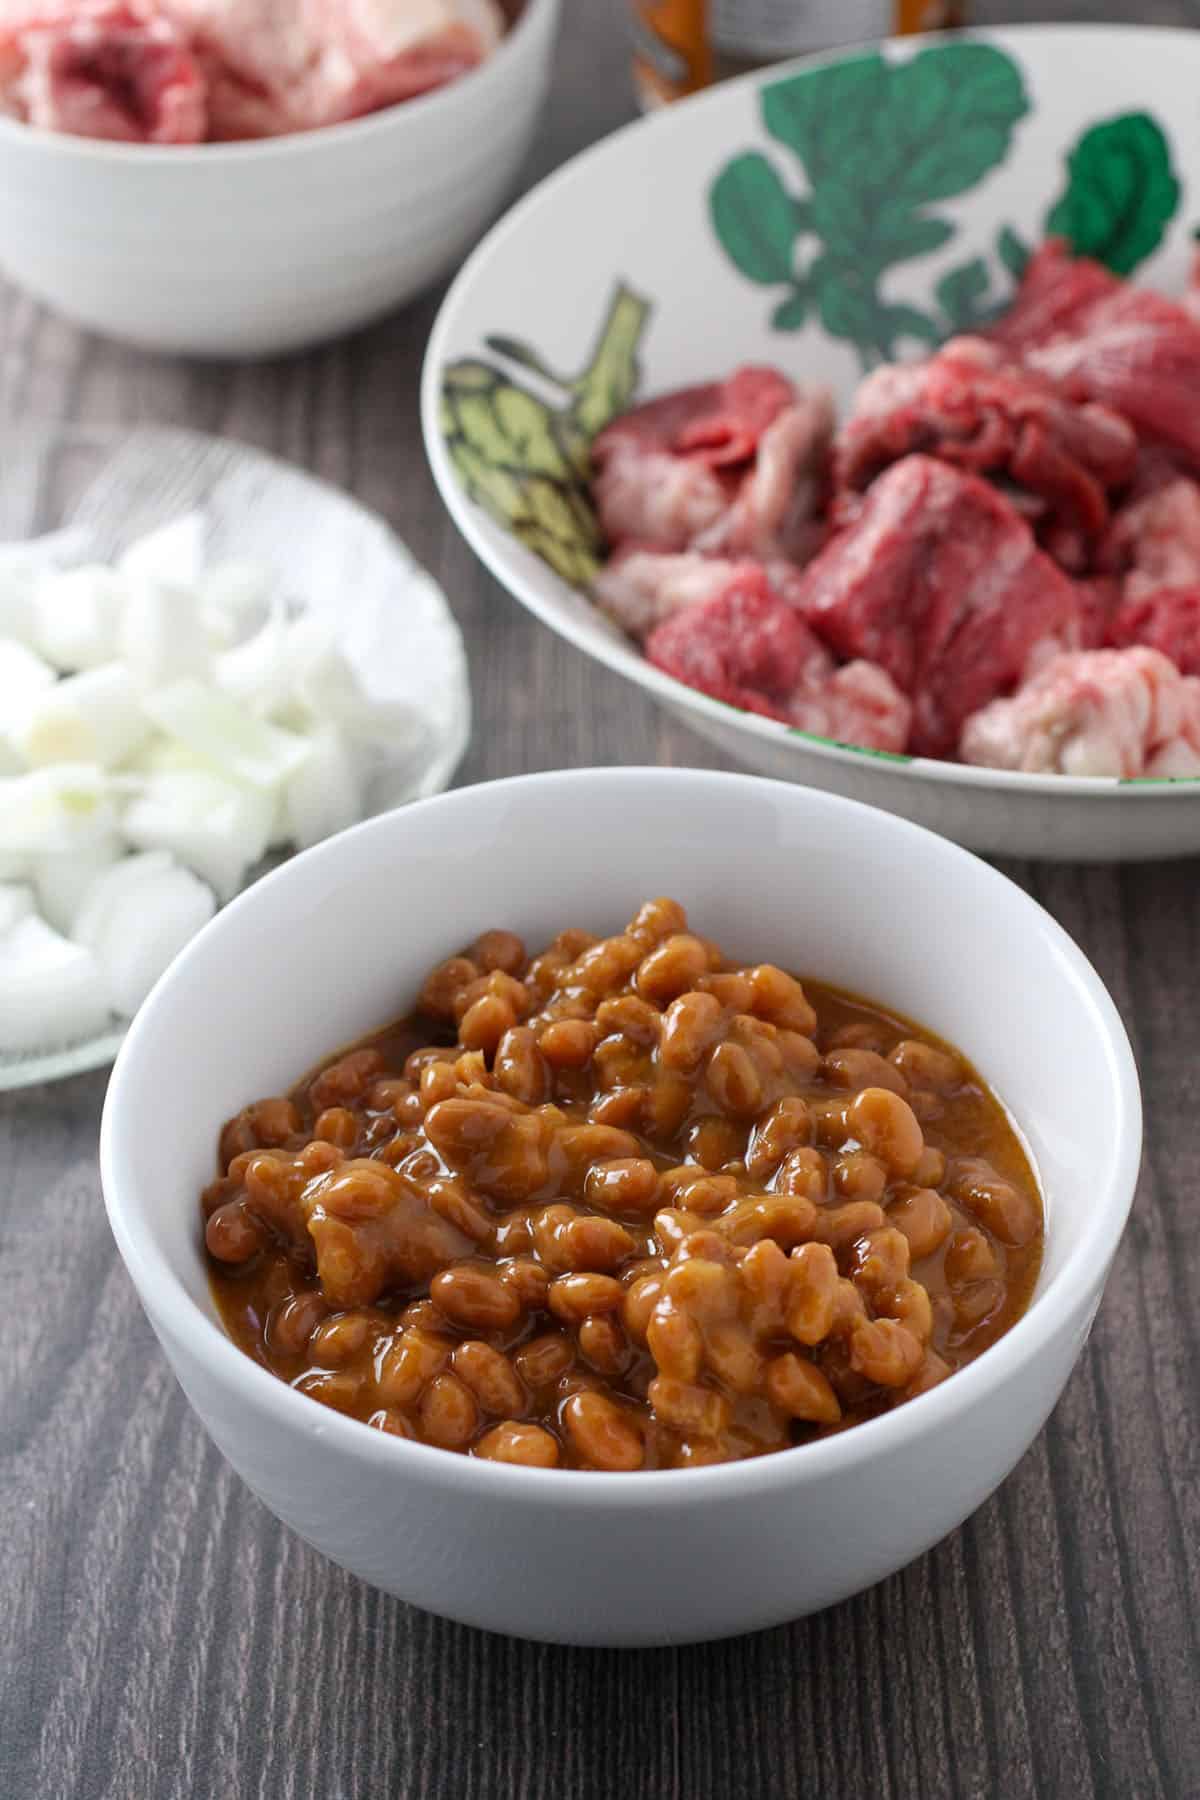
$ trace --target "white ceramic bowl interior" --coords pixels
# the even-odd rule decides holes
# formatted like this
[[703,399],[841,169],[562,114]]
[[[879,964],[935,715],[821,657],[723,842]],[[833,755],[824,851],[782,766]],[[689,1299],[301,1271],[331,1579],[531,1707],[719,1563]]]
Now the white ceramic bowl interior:
[[[1120,1021],[1096,974],[1060,928],[1014,884],[963,851],[898,819],[791,785],[698,771],[630,769],[549,774],[466,789],[373,821],[296,859],[228,906],[180,958],[139,1013],[114,1070],[101,1129],[101,1173],[112,1229],[147,1312],[184,1389],[217,1444],[269,1508],[334,1560],[412,1603],[481,1627],[555,1641],[630,1645],[705,1639],[769,1625],[826,1606],[899,1568],[955,1527],[1002,1479],[1036,1435],[1083,1346],[1130,1203],[1141,1149],[1137,1073]],[[677,895],[699,927],[737,956],[770,958],[887,1002],[960,1045],[1013,1111],[1049,1198],[1045,1263],[1031,1309],[995,1347],[937,1389],[882,1418],[797,1451],[705,1470],[615,1475],[498,1466],[381,1435],[291,1390],[236,1349],[217,1322],[201,1250],[197,1194],[212,1175],[219,1124],[250,1098],[283,1089],[324,1053],[408,1008],[425,969],[489,924],[516,926],[535,944],[569,923],[616,929],[646,895]]]
[[[832,334],[811,299],[801,330],[775,325],[786,286],[764,266],[753,280],[738,266],[713,225],[716,182],[741,158],[802,194],[810,175],[765,122],[763,94],[792,82],[796,109],[804,105],[804,84],[881,53],[892,70],[919,56],[935,59],[922,92],[923,121],[908,102],[868,140],[871,117],[854,114],[854,131],[833,157],[848,186],[826,196],[835,214],[853,209],[853,147],[905,175],[935,156],[942,188],[913,200],[912,229],[947,233],[939,248],[895,261],[880,282],[884,301],[914,307],[945,333],[952,323],[940,310],[943,279],[967,268],[984,278],[989,305],[1011,292],[1013,277],[998,249],[1006,231],[1038,243],[1065,185],[1067,158],[1093,127],[1148,114],[1160,167],[1139,164],[1146,128],[1121,126],[1138,140],[1108,144],[1106,171],[1134,169],[1153,228],[1139,242],[1135,280],[1182,293],[1193,258],[1194,172],[1200,165],[1200,33],[1149,29],[1034,27],[932,41],[910,39],[752,74],[620,131],[546,180],[506,216],[471,257],[447,297],[429,341],[422,396],[426,446],[440,491],[463,534],[496,577],[554,631],[638,685],[726,752],[761,773],[803,782],[889,808],[983,851],[1047,858],[1105,860],[1188,854],[1200,850],[1200,780],[1159,782],[1017,774],[920,759],[891,758],[817,739],[715,701],[660,672],[589,601],[468,496],[447,447],[441,401],[446,372],[455,362],[482,360],[541,404],[561,409],[565,394],[544,375],[574,375],[586,365],[619,282],[650,304],[638,347],[637,399],[719,377],[741,363],[771,363],[793,377],[831,383],[844,411],[873,352],[871,344]],[[1010,94],[994,157],[971,183],[942,166],[967,127],[948,112],[957,83],[967,93],[983,138]],[[939,66],[975,44],[995,54],[973,98],[960,64]],[[739,218],[748,238],[738,253],[753,266],[761,223],[749,177]],[[815,259],[822,240],[805,237],[797,257]],[[913,355],[921,345],[900,337],[899,353]],[[1103,218],[1107,189],[1099,187],[1094,210]],[[839,106],[822,98],[835,131]],[[531,354],[507,355],[515,340]]]
[[494,54],[478,69],[439,91],[345,125],[258,142],[189,147],[121,145],[48,133],[0,117],[0,265],[7,276],[78,323],[145,349],[212,356],[256,356],[292,351],[360,326],[414,296],[450,268],[500,206],[528,147],[544,98],[560,0],[526,0],[521,15]]

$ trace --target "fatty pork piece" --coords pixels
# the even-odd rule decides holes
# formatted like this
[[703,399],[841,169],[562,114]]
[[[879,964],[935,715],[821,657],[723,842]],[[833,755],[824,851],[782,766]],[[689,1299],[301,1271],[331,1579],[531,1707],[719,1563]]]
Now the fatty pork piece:
[[988,333],[993,340],[1031,369],[1051,379],[1070,398],[1099,402],[1128,419],[1144,435],[1159,439],[1200,465],[1200,321],[1184,306],[1150,290],[1121,280],[1095,261],[1073,257],[1061,241],[1051,240],[1030,259],[1013,306]]
[[901,753],[908,739],[911,705],[881,667],[859,659],[839,669],[796,612],[771,592],[764,571],[750,566],[727,579],[717,593],[671,614],[647,639],[648,660],[680,681],[725,703],[785,722],[808,733],[869,748]]
[[1082,606],[1074,585],[1037,546],[1027,523],[989,483],[930,457],[913,455],[891,466],[871,485],[858,520],[837,535],[803,572],[795,603],[812,628],[840,657],[877,663],[914,703],[910,750],[936,758],[952,755],[967,716],[1017,685],[1040,646],[1050,639],[1060,646],[1078,642]]
[[159,0],[162,9],[189,31],[210,77],[210,136],[234,139],[310,129],[350,119],[441,86],[479,64],[499,42],[505,21],[495,0]]
[[1128,421],[1101,405],[1064,399],[1047,379],[1006,359],[1000,348],[980,338],[951,339],[936,355],[916,364],[883,366],[860,385],[853,412],[835,439],[832,476],[840,497],[839,518],[852,518],[861,493],[884,468],[912,452],[924,452],[972,472],[1001,478],[1022,494],[1021,510],[1047,533],[1061,559],[1081,568],[1087,566],[1089,545],[1103,532],[1109,521],[1109,493],[1130,483],[1137,462],[1138,440]]
[[1115,516],[1102,548],[1102,565],[1123,578],[1123,599],[1140,600],[1160,588],[1179,588],[1200,583],[1200,485],[1185,477],[1175,477],[1128,504]]
[[1014,697],[994,701],[965,722],[960,748],[962,761],[1002,769],[1087,776],[1158,777],[1200,775],[1200,680],[1182,675],[1169,659],[1150,647],[1066,653],[1050,660]]
[[[452,1176],[423,1186],[408,1176],[405,1169],[374,1158],[350,1159],[331,1169],[313,1168],[304,1151],[262,1150],[247,1156],[242,1178],[246,1212],[299,1249],[313,1251],[325,1297],[336,1306],[367,1306],[390,1285],[427,1283],[443,1266],[473,1253],[475,1243],[430,1203],[459,1187]],[[210,1247],[220,1256],[219,1242],[210,1231]]]
[[762,574],[776,597],[790,604],[799,590],[801,570],[789,561],[772,561],[761,564],[750,558],[733,559],[708,556],[698,552],[664,552],[632,543],[622,546],[603,566],[592,582],[592,595],[608,616],[634,637],[642,641],[654,628],[680,609],[717,597],[732,580],[755,581]]
[[9,5],[0,10],[0,100],[6,110],[40,129],[113,141],[177,144],[200,142],[208,134],[207,81],[184,33],[166,16],[143,5],[94,0],[68,6],[64,0],[47,0],[44,5]]
[[815,521],[823,486],[833,423],[832,399],[826,388],[799,388],[771,369],[747,367],[722,382],[676,391],[623,414],[598,435],[592,447],[595,498],[604,534],[614,546],[628,541],[665,551],[699,550],[712,555],[804,556],[821,533]]

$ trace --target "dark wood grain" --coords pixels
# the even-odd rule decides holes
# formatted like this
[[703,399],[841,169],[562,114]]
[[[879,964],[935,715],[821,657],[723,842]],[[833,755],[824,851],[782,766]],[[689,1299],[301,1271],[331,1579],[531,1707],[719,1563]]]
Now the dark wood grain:
[[[1200,1150],[1200,863],[1122,869],[1011,868],[1097,962],[1131,1030],[1146,1086],[1148,1154],[1134,1215],[1088,1349],[1052,1421],[1013,1476],[964,1528],[887,1584],[808,1622],[724,1645],[641,1654],[565,1651],[488,1637],[413,1611],[329,1566],[265,1513],[209,1446],[168,1372],[114,1251],[101,1208],[94,1156],[104,1078],[99,1075],[0,1101],[0,1800],[508,1800],[644,1800],[803,1795],[808,1800],[1195,1800],[1200,1794],[1200,1494],[1197,1413]],[[477,567],[438,504],[420,448],[414,401],[435,295],[370,333],[306,358],[250,367],[200,366],[136,356],[79,334],[10,290],[0,290],[8,429],[26,415],[184,423],[258,442],[347,486],[387,515],[443,582],[468,636],[479,723],[463,781],[556,765],[649,760],[713,764],[712,752],[629,688],[537,626]],[[617,0],[570,0],[554,101],[527,177],[531,180],[631,112]],[[1124,13],[1168,23],[1196,19],[1190,0],[1162,0]],[[1046,16],[1043,4],[982,7],[988,18]],[[1093,17],[1104,7],[1055,7],[1058,16]]]

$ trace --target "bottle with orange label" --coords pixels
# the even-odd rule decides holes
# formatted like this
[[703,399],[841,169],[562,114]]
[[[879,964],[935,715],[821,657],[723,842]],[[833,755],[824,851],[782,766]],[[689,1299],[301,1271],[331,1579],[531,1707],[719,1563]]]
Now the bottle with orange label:
[[640,103],[653,108],[698,91],[717,80],[795,55],[865,42],[892,34],[912,34],[965,24],[968,0],[632,0],[634,27],[634,73]]

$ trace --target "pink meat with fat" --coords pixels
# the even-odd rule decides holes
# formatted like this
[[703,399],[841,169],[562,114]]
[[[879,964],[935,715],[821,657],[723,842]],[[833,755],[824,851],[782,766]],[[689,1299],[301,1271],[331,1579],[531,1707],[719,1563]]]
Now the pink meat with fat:
[[1051,379],[1070,397],[1098,402],[1127,418],[1142,434],[1161,440],[1200,464],[1200,323],[1186,307],[1153,291],[1119,279],[1097,263],[1073,256],[1062,242],[1052,239],[1030,259],[1014,304],[990,332],[992,338],[1031,369]]
[[861,383],[852,413],[835,440],[832,475],[842,503],[835,516],[852,517],[860,504],[857,497],[883,469],[912,452],[922,452],[974,472],[1002,479],[1026,498],[1021,510],[1062,541],[1068,535],[1082,563],[1087,545],[1101,534],[1109,521],[1109,493],[1130,483],[1139,455],[1137,437],[1128,422],[1102,405],[1065,400],[1048,380],[1007,359],[999,347],[980,338],[958,338],[921,363],[884,366]]
[[51,4],[6,8],[0,15],[0,80],[5,108],[36,127],[71,135],[127,142],[186,144],[204,140],[208,122],[206,78],[185,34],[156,8],[117,0],[89,0],[71,6]]
[[910,703],[881,668],[858,661],[839,669],[796,612],[771,591],[764,571],[745,564],[710,597],[674,612],[652,631],[646,643],[647,659],[682,682],[728,704],[788,723],[807,732],[864,747],[900,752],[906,745],[911,714]]
[[1182,675],[1172,662],[1152,647],[1071,652],[1052,659],[1012,697],[994,701],[966,721],[959,749],[963,762],[1033,773],[1058,773],[1078,776],[1157,777],[1200,775],[1200,680]]
[[858,519],[832,540],[803,573],[795,602],[809,623],[840,657],[877,663],[914,702],[910,749],[934,757],[952,754],[965,719],[993,698],[1014,688],[1041,644],[1051,638],[1061,645],[1079,642],[1081,600],[1073,584],[1037,546],[1029,527],[986,481],[926,456],[909,456],[885,471],[870,487]]
[[701,550],[711,555],[803,556],[811,550],[833,424],[832,402],[827,390],[798,388],[772,369],[743,368],[726,380],[669,393],[622,415],[599,433],[592,447],[595,501],[606,537],[616,546],[630,540],[666,551]]

